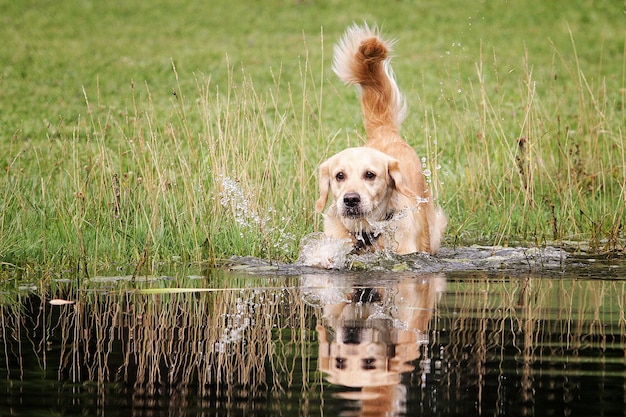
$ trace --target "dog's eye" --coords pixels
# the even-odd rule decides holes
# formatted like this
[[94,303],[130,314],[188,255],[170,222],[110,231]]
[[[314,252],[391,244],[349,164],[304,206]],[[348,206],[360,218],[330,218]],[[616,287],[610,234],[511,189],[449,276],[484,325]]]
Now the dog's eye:
[[366,179],[371,180],[375,178],[376,176],[376,174],[375,173],[371,171],[367,171],[364,176],[365,178]]
[[335,177],[337,181],[343,181],[345,178],[345,174],[342,172],[338,172],[340,173],[337,173]]
[[341,370],[347,368],[346,359],[341,357],[337,357],[336,360],[336,367]]
[[376,360],[375,358],[364,358],[362,362],[362,366],[364,370],[371,370],[376,369],[376,368],[375,364]]

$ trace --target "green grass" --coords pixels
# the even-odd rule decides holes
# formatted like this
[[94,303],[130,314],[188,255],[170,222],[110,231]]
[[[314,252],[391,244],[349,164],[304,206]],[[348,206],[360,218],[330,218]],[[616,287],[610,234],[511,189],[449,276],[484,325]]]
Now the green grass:
[[280,260],[295,260],[301,236],[321,228],[320,217],[312,212],[317,193],[316,166],[334,152],[363,142],[360,108],[354,90],[341,85],[331,72],[332,45],[352,21],[378,22],[390,36],[397,38],[394,68],[411,107],[403,135],[426,159],[439,200],[450,219],[445,245],[475,242],[503,244],[586,241],[596,250],[623,250],[626,183],[625,121],[626,56],[624,4],[612,1],[538,2],[380,2],[309,1],[235,2],[42,1],[2,2],[0,58],[0,260],[4,266],[44,269],[74,268],[94,272],[116,265],[135,265],[149,269],[168,260],[209,261],[240,254]]

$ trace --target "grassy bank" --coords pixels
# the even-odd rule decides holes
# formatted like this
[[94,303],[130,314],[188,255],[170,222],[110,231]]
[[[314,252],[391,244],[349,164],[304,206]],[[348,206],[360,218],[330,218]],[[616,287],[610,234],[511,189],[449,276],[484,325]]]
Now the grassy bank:
[[335,151],[362,143],[363,130],[355,91],[340,84],[329,70],[333,44],[352,21],[379,22],[390,35],[398,38],[394,67],[411,109],[403,134],[425,159],[440,203],[451,218],[445,244],[586,241],[596,250],[623,249],[626,186],[625,113],[625,6],[612,2],[544,2],[531,8],[520,3],[428,2],[372,2],[364,6],[345,2],[181,2],[40,2],[4,2],[0,26],[0,136],[0,205],[0,262],[6,267],[75,268],[92,272],[128,263],[147,269],[164,260],[209,261],[237,254],[292,261],[297,257],[299,238],[321,228],[319,216],[312,213],[317,191],[316,166]]

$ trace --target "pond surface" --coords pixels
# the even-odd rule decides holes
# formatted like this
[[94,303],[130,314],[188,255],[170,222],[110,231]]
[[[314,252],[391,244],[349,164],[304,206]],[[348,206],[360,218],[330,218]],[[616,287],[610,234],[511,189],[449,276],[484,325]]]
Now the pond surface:
[[540,268],[509,267],[512,254],[492,254],[481,260],[479,267],[453,268],[416,267],[416,257],[396,264],[389,270],[335,271],[289,266],[271,266],[255,260],[236,260],[231,267],[201,275],[175,274],[163,277],[96,277],[80,280],[53,279],[45,290],[22,289],[3,293],[0,306],[0,416],[376,416],[413,415],[434,416],[461,415],[491,416],[510,415],[624,416],[626,408],[626,263],[622,260],[579,258],[548,262]]

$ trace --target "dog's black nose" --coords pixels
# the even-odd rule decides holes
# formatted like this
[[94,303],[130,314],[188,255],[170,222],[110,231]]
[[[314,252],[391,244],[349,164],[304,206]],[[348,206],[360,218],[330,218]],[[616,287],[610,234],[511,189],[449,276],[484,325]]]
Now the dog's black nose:
[[350,207],[357,207],[360,203],[360,196],[358,193],[352,192],[354,193],[349,193],[345,194],[343,199],[345,206]]
[[344,331],[343,340],[342,340],[344,344],[361,344],[361,335],[363,330],[362,327],[354,327],[350,326],[343,329]]

